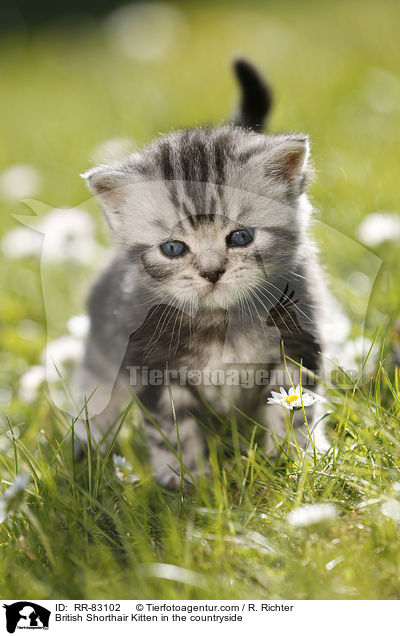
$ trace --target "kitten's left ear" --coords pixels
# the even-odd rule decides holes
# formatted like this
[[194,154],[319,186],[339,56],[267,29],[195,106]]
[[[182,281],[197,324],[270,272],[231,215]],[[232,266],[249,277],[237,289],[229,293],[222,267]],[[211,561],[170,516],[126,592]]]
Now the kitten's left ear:
[[298,185],[299,189],[299,193],[304,191],[309,171],[308,166],[308,162],[310,151],[308,137],[303,135],[295,135],[281,136],[279,135],[274,138],[274,142],[272,147],[267,154],[267,164],[266,168],[267,174],[294,185]]

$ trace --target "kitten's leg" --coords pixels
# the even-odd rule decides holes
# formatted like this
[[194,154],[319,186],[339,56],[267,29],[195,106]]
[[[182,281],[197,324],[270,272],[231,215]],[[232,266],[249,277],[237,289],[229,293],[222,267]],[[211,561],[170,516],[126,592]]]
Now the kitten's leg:
[[[86,417],[89,421],[92,440],[97,444],[110,429],[129,401],[130,397],[126,379],[120,376],[117,371],[98,349],[89,344],[86,359],[78,377],[77,404],[80,408],[84,407],[81,416],[75,425],[75,433],[84,443],[87,439]],[[107,442],[105,442],[103,450],[107,449]]]
[[327,435],[326,428],[326,424],[325,419],[322,419],[324,414],[327,410],[324,407],[323,403],[319,404],[317,403],[312,410],[312,417],[311,421],[310,428],[314,441],[316,450],[321,453],[326,453],[331,450],[332,446]]
[[[87,441],[86,417],[87,417],[90,425],[90,433],[93,441],[96,445],[111,428],[126,407],[129,402],[130,396],[123,378],[118,378],[114,384],[100,379],[92,374],[86,386],[85,397],[80,404],[81,408],[87,398],[87,405],[81,415],[75,426],[75,432],[78,437],[84,441]],[[108,443],[112,438],[111,432],[102,446],[103,453],[108,447]],[[88,400],[88,396],[94,391],[93,395]],[[103,405],[106,403],[108,404],[103,409]]]
[[[264,416],[267,430],[266,439],[266,451],[268,455],[277,455],[280,446],[283,442],[288,441],[290,454],[294,456],[298,453],[298,449],[310,452],[315,448],[319,453],[326,453],[331,447],[325,433],[325,422],[322,418],[325,410],[323,404],[317,403],[305,409],[308,426],[305,422],[301,409],[294,412],[292,431],[290,430],[289,413],[284,407],[278,404],[265,404],[273,389],[279,393],[279,387],[283,386],[287,392],[291,386],[296,386],[300,384],[299,368],[287,363],[284,368],[280,365],[274,369],[270,376],[271,383],[266,393],[263,397],[264,403]],[[302,388],[306,393],[308,389],[315,394],[320,393],[319,387],[309,383],[306,373],[304,373],[301,380]]]
[[286,415],[282,407],[277,404],[264,406],[264,417],[267,430],[265,442],[266,444],[266,454],[272,457],[276,456],[284,443],[288,433],[287,428],[288,428]]
[[[204,440],[199,426],[189,412],[194,412],[197,404],[195,397],[187,388],[180,386],[173,386],[171,390],[174,404],[184,467],[194,476],[197,474],[197,467],[199,459],[204,455]],[[171,451],[161,435],[150,421],[146,421],[146,431],[152,463],[155,470],[158,483],[169,488],[175,488],[179,487],[180,463],[178,457]],[[167,387],[158,388],[154,387],[144,401],[148,403],[158,398],[156,408],[148,408],[151,414],[174,449],[178,454],[178,445],[176,427],[173,415],[171,400]]]
[[325,424],[321,419],[324,413],[323,405],[318,403],[306,409],[306,413],[308,425],[305,423],[303,414],[301,410],[296,411],[294,414],[292,430],[289,430],[289,412],[278,404],[270,404],[264,407],[265,419],[267,427],[266,440],[266,453],[274,457],[279,451],[279,447],[284,443],[289,441],[289,448],[291,455],[296,454],[297,451],[296,444],[300,450],[312,451],[314,447],[319,453],[325,453],[329,450],[331,446],[326,435]]

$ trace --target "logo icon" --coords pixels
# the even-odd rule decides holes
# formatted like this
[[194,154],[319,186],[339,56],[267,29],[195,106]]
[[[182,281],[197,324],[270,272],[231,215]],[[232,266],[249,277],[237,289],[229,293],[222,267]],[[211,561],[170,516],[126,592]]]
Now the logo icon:
[[49,621],[51,612],[47,609],[35,603],[28,601],[21,601],[9,605],[5,604],[3,606],[6,611],[6,626],[8,633],[13,634],[16,629],[48,629]]

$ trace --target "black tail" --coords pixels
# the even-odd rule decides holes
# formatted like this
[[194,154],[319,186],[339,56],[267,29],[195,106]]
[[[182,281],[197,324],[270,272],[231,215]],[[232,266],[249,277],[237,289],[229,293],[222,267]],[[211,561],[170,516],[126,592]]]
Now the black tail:
[[268,85],[254,66],[244,59],[237,59],[234,63],[234,70],[241,88],[241,100],[238,112],[233,121],[236,125],[251,129],[258,132],[262,130],[266,118],[272,103],[272,94]]

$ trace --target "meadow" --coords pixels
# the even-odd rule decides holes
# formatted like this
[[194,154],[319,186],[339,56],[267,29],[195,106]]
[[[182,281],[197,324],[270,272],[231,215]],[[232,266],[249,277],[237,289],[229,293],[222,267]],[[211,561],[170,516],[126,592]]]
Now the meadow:
[[[400,5],[394,1],[282,2],[254,0],[245,4],[229,2],[140,5],[106,17],[3,34],[0,43],[0,194],[2,277],[0,297],[0,592],[1,598],[74,599],[396,599],[400,598],[400,324],[400,219],[398,180],[400,128]],[[233,416],[209,437],[211,476],[201,477],[188,492],[171,492],[157,486],[148,461],[141,426],[141,406],[134,400],[114,429],[121,431],[104,456],[93,446],[84,462],[76,459],[68,433],[74,421],[59,407],[68,388],[54,368],[45,382],[43,351],[50,346],[66,377],[81,353],[85,329],[85,294],[110,240],[97,203],[91,199],[79,174],[97,162],[141,146],[158,134],[175,128],[225,120],[235,108],[237,91],[229,64],[239,52],[255,62],[267,76],[276,98],[268,129],[305,132],[310,136],[315,175],[309,191],[317,216],[314,228],[328,283],[347,317],[339,327],[351,377],[341,371],[327,389],[326,419],[333,448],[326,455],[299,453],[268,460],[258,442],[259,423],[250,420],[248,435],[239,431]],[[41,267],[41,238],[25,225],[35,224],[34,212],[49,236],[49,268]]]

